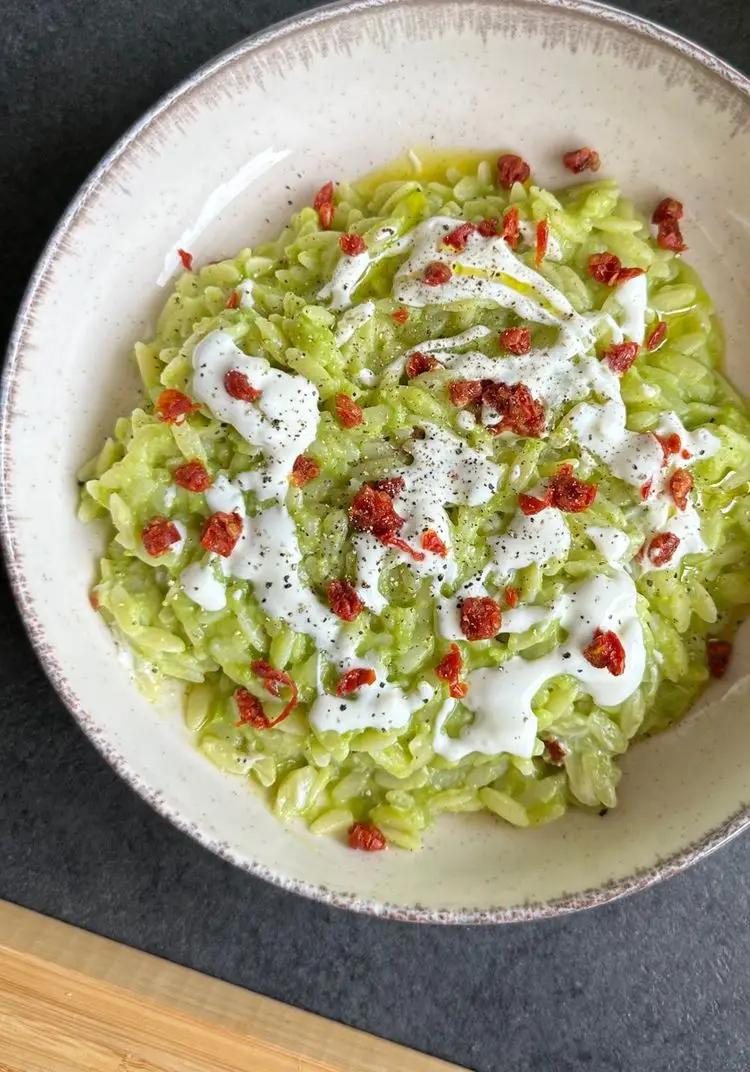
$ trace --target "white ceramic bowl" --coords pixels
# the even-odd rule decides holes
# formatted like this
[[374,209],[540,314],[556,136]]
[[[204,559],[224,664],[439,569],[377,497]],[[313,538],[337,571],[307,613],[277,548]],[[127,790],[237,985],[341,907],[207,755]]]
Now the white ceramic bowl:
[[535,175],[543,184],[561,183],[560,152],[584,143],[598,147],[605,166],[646,207],[667,193],[685,200],[690,255],[715,297],[726,328],[730,373],[747,389],[750,370],[744,362],[750,315],[746,294],[750,219],[750,82],[722,62],[664,29],[585,0],[460,0],[367,0],[314,11],[237,45],[165,98],[124,137],[85,184],[45,251],[20,311],[5,378],[3,463],[5,543],[13,582],[32,640],[53,683],[89,737],[118,771],[160,812],[220,855],[286,888],[336,904],[402,919],[460,922],[504,921],[546,915],[603,902],[671,873],[716,847],[750,822],[750,721],[741,652],[729,677],[709,691],[700,709],[676,730],[635,747],[625,760],[619,807],[603,819],[573,812],[557,823],[530,832],[511,829],[482,814],[441,820],[421,855],[394,851],[369,857],[298,829],[283,829],[241,782],[222,775],[190,747],[177,710],[158,712],[140,697],[116,655],[110,634],[86,602],[98,547],[96,536],[76,521],[75,470],[138,397],[129,355],[134,340],[147,334],[182,245],[200,261],[223,256],[276,230],[329,177],[355,176],[415,145],[515,147],[533,162]]

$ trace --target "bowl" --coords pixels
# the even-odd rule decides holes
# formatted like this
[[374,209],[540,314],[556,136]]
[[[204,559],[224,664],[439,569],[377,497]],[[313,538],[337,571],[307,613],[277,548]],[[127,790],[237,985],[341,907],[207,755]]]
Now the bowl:
[[560,152],[585,143],[598,148],[605,168],[644,207],[668,193],[686,202],[690,256],[714,297],[726,331],[729,375],[743,388],[750,387],[744,344],[750,333],[746,280],[750,254],[750,191],[745,168],[750,155],[750,81],[697,46],[650,22],[583,0],[461,0],[362,0],[312,11],[246,40],[206,66],[167,96],[128,132],[89,178],[62,220],[40,260],[19,313],[5,374],[3,404],[3,533],[11,578],[28,630],[48,676],[89,738],[118,772],[158,811],[215,853],[280,886],[340,906],[398,919],[434,922],[500,922],[545,916],[601,903],[671,874],[716,848],[750,822],[750,687],[744,674],[749,633],[742,633],[731,675],[709,688],[698,708],[677,728],[635,746],[624,759],[619,807],[604,817],[573,811],[552,825],[520,832],[481,814],[443,818],[419,855],[396,851],[367,856],[293,826],[283,828],[246,785],[215,770],[190,744],[174,696],[157,710],[139,695],[108,631],[86,602],[101,536],[76,521],[76,470],[139,395],[130,353],[134,339],[148,335],[177,265],[177,247],[189,248],[200,262],[223,256],[272,233],[330,177],[353,177],[393,159],[409,146],[512,147],[532,161],[536,178],[545,186],[564,183]]

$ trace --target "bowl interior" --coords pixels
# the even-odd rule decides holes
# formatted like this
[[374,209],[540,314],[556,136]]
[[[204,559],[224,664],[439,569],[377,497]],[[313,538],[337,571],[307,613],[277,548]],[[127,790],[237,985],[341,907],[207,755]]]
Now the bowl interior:
[[480,815],[440,821],[421,855],[393,852],[369,858],[295,828],[282,828],[245,785],[218,772],[191,749],[174,702],[157,712],[135,691],[107,630],[86,603],[99,537],[76,521],[75,471],[138,396],[130,353],[133,341],[148,334],[182,246],[200,261],[227,255],[272,233],[330,177],[352,177],[390,160],[409,146],[514,147],[533,163],[536,179],[549,186],[564,183],[560,151],[589,143],[599,150],[605,167],[644,208],[669,193],[686,201],[689,255],[715,299],[726,330],[729,373],[745,390],[750,386],[742,347],[750,332],[744,268],[750,260],[750,191],[744,178],[750,145],[747,85],[660,31],[586,3],[408,1],[403,3],[355,4],[314,13],[235,49],[165,101],[106,160],[53,240],[30,291],[12,350],[5,425],[5,527],[13,577],[34,640],[53,680],[91,738],[144,796],[204,843],[273,880],[324,898],[413,918],[504,919],[591,903],[649,880],[740,827],[750,792],[748,688],[737,657],[730,677],[710,689],[699,711],[674,731],[639,745],[625,758],[620,807],[603,818],[575,813],[548,827],[521,833]]

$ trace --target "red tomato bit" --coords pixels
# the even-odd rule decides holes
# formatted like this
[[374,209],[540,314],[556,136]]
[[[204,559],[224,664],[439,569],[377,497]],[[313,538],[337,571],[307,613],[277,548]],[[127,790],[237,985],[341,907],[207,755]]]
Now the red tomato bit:
[[679,510],[683,511],[687,508],[688,496],[694,485],[693,477],[689,471],[683,468],[678,468],[672,474],[669,481],[669,488],[675,503]]
[[199,408],[188,396],[176,389],[169,388],[162,391],[156,400],[155,407],[157,417],[165,423],[176,424],[182,423],[186,416]]
[[99,595],[95,591],[91,591],[88,597],[90,606],[94,611],[98,611],[101,605]]
[[336,689],[336,695],[342,697],[356,691],[362,686],[375,684],[376,678],[376,673],[374,669],[370,668],[356,668],[345,672],[339,680]]
[[667,436],[654,435],[661,447],[664,455],[663,462],[663,467],[669,464],[670,456],[681,452],[681,441],[680,436],[676,433],[672,433]]
[[203,463],[199,460],[194,459],[177,468],[174,473],[174,480],[177,485],[192,492],[205,492],[211,485],[212,481]]
[[635,278],[641,275],[645,274],[645,270],[638,267],[624,267],[620,269],[616,282],[618,285],[623,283],[630,279]]
[[497,180],[499,185],[506,189],[510,189],[515,182],[525,183],[530,177],[530,167],[521,157],[515,154],[503,154],[497,160]]
[[651,493],[653,484],[653,481],[650,477],[640,488],[640,496],[643,501],[646,501],[649,497]]
[[579,174],[585,170],[598,171],[600,167],[600,158],[597,151],[589,147],[583,147],[581,148],[567,152],[563,156],[563,164],[570,171],[575,174]]
[[353,622],[366,607],[351,584],[345,580],[336,579],[329,582],[327,589],[329,604],[334,614],[345,621]]
[[552,502],[551,492],[548,488],[542,498],[521,493],[518,499],[520,510],[527,516],[532,516],[551,506]]
[[648,351],[653,351],[657,349],[664,340],[667,334],[667,325],[665,321],[659,321],[655,327],[648,336],[644,345]]
[[531,334],[529,329],[516,327],[507,329],[501,332],[499,336],[500,345],[506,351],[518,356],[528,353],[531,348]]
[[320,471],[320,467],[317,461],[310,457],[303,455],[298,455],[294,462],[290,479],[293,485],[300,488],[304,486],[319,475]]
[[501,610],[497,602],[489,597],[468,597],[461,603],[460,622],[462,631],[468,640],[490,639],[496,636],[500,630],[502,618]]
[[360,235],[344,233],[340,236],[339,241],[340,248],[345,255],[350,256],[355,256],[366,252],[367,248],[365,241]]
[[681,540],[675,534],[666,532],[657,534],[651,539],[646,552],[649,559],[652,564],[658,567],[666,565],[672,558]]
[[548,738],[543,741],[545,746],[544,753],[544,758],[548,763],[559,766],[563,764],[568,751],[559,740],[555,738]]
[[627,372],[636,360],[640,352],[640,345],[634,342],[626,342],[619,344],[614,344],[602,353],[602,357],[606,362],[609,368],[618,375],[622,375]]
[[535,257],[535,264],[538,268],[546,255],[549,241],[549,225],[547,220],[540,220],[536,226]]
[[469,236],[477,230],[477,226],[470,222],[464,222],[458,226],[443,238],[443,243],[460,252],[465,249]]
[[422,533],[421,540],[421,545],[424,550],[442,557],[447,557],[447,547],[436,531],[432,529],[427,529]]
[[682,203],[672,197],[667,197],[661,200],[654,210],[652,217],[652,222],[658,225],[667,222],[677,222],[683,217],[684,209]]
[[531,394],[528,388],[522,383],[510,385],[488,381],[483,384],[482,401],[496,411],[501,417],[500,423],[486,427],[487,431],[494,435],[498,435],[505,431],[510,431],[519,436],[538,437],[543,434],[545,426],[545,416],[543,406]]
[[183,267],[187,271],[191,271],[193,263],[193,255],[189,252],[178,247],[177,252]]
[[502,236],[511,249],[515,249],[519,243],[520,237],[520,219],[518,207],[513,206],[507,210],[503,218],[503,223]]
[[574,470],[572,464],[566,462],[553,477],[550,483],[552,505],[563,511],[575,513],[582,512],[589,508],[593,503],[597,494],[597,485],[582,482],[573,475]]
[[439,366],[439,362],[434,356],[417,351],[410,355],[406,362],[405,369],[407,378],[412,379]]
[[348,833],[348,843],[350,848],[367,852],[380,851],[386,849],[387,843],[385,836],[377,826],[370,822],[362,822],[353,824]]
[[513,609],[519,604],[519,594],[517,589],[512,586],[505,587],[504,596],[504,600],[507,607]]
[[216,512],[205,521],[201,535],[200,542],[205,549],[218,554],[223,557],[228,557],[232,552],[242,533],[243,525],[241,516],[237,513]]
[[173,522],[166,518],[158,516],[148,521],[142,530],[141,537],[144,548],[151,557],[160,557],[169,551],[174,544],[179,542],[180,538],[179,531]]
[[334,210],[333,199],[333,182],[329,181],[322,186],[316,195],[312,205],[318,213],[319,223],[322,229],[329,230],[333,219]]
[[451,402],[458,407],[462,407],[472,403],[478,402],[482,399],[483,387],[481,380],[463,380],[459,381],[451,381],[448,385],[448,391]]
[[386,492],[365,483],[356,493],[349,508],[349,515],[352,526],[357,532],[369,532],[385,543],[398,534],[404,523],[404,519],[395,512],[391,496]]
[[611,253],[603,252],[590,255],[588,265],[589,273],[595,281],[608,286],[613,286],[617,283],[621,269],[621,263],[618,257]]
[[298,704],[298,692],[297,685],[287,672],[274,668],[264,660],[257,660],[251,663],[251,671],[263,680],[264,687],[269,694],[276,698],[280,698],[281,688],[287,688],[291,691],[289,699],[279,715],[273,720],[268,722],[269,728],[279,724],[287,717]]
[[234,692],[233,697],[240,719],[234,724],[238,727],[245,725],[250,725],[257,729],[268,729],[269,721],[266,716],[260,700],[243,687],[238,687]]
[[498,218],[488,218],[480,221],[477,225],[477,230],[480,235],[485,238],[496,237],[500,234],[498,227]]
[[707,642],[707,659],[710,675],[716,678],[723,677],[727,669],[732,652],[732,645],[730,642],[717,639],[709,639]]
[[409,320],[409,310],[402,306],[391,314],[392,318],[397,324],[402,325]]
[[348,395],[341,393],[336,395],[335,400],[335,407],[338,420],[342,427],[349,429],[361,425],[364,421],[364,416],[362,408]]
[[679,224],[677,221],[664,221],[658,225],[657,243],[660,248],[677,253],[683,252],[688,248],[684,241]]
[[225,305],[225,309],[235,309],[239,307],[240,301],[240,296],[238,290],[233,290],[227,299]]
[[224,377],[224,387],[226,391],[232,398],[249,403],[255,402],[262,396],[262,391],[252,386],[249,381],[247,376],[236,368],[227,372]]
[[606,669],[614,676],[620,676],[625,670],[625,650],[621,641],[617,634],[611,630],[605,631],[596,628],[592,641],[583,650],[583,656],[591,665],[598,669]]
[[423,278],[426,284],[432,286],[438,286],[446,284],[452,278],[452,271],[449,265],[438,261],[434,261],[427,265],[424,271]]
[[451,697],[459,699],[465,696],[468,691],[468,687],[465,682],[461,682],[460,678],[463,668],[463,661],[460,650],[454,641],[447,653],[435,668],[435,672],[438,677],[448,683]]

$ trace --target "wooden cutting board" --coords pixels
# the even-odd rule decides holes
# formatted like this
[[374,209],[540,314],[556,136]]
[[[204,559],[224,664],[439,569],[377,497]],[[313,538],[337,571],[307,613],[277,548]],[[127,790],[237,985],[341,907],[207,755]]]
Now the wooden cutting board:
[[0,900],[0,1072],[451,1072],[460,1072],[457,1067],[66,925]]

